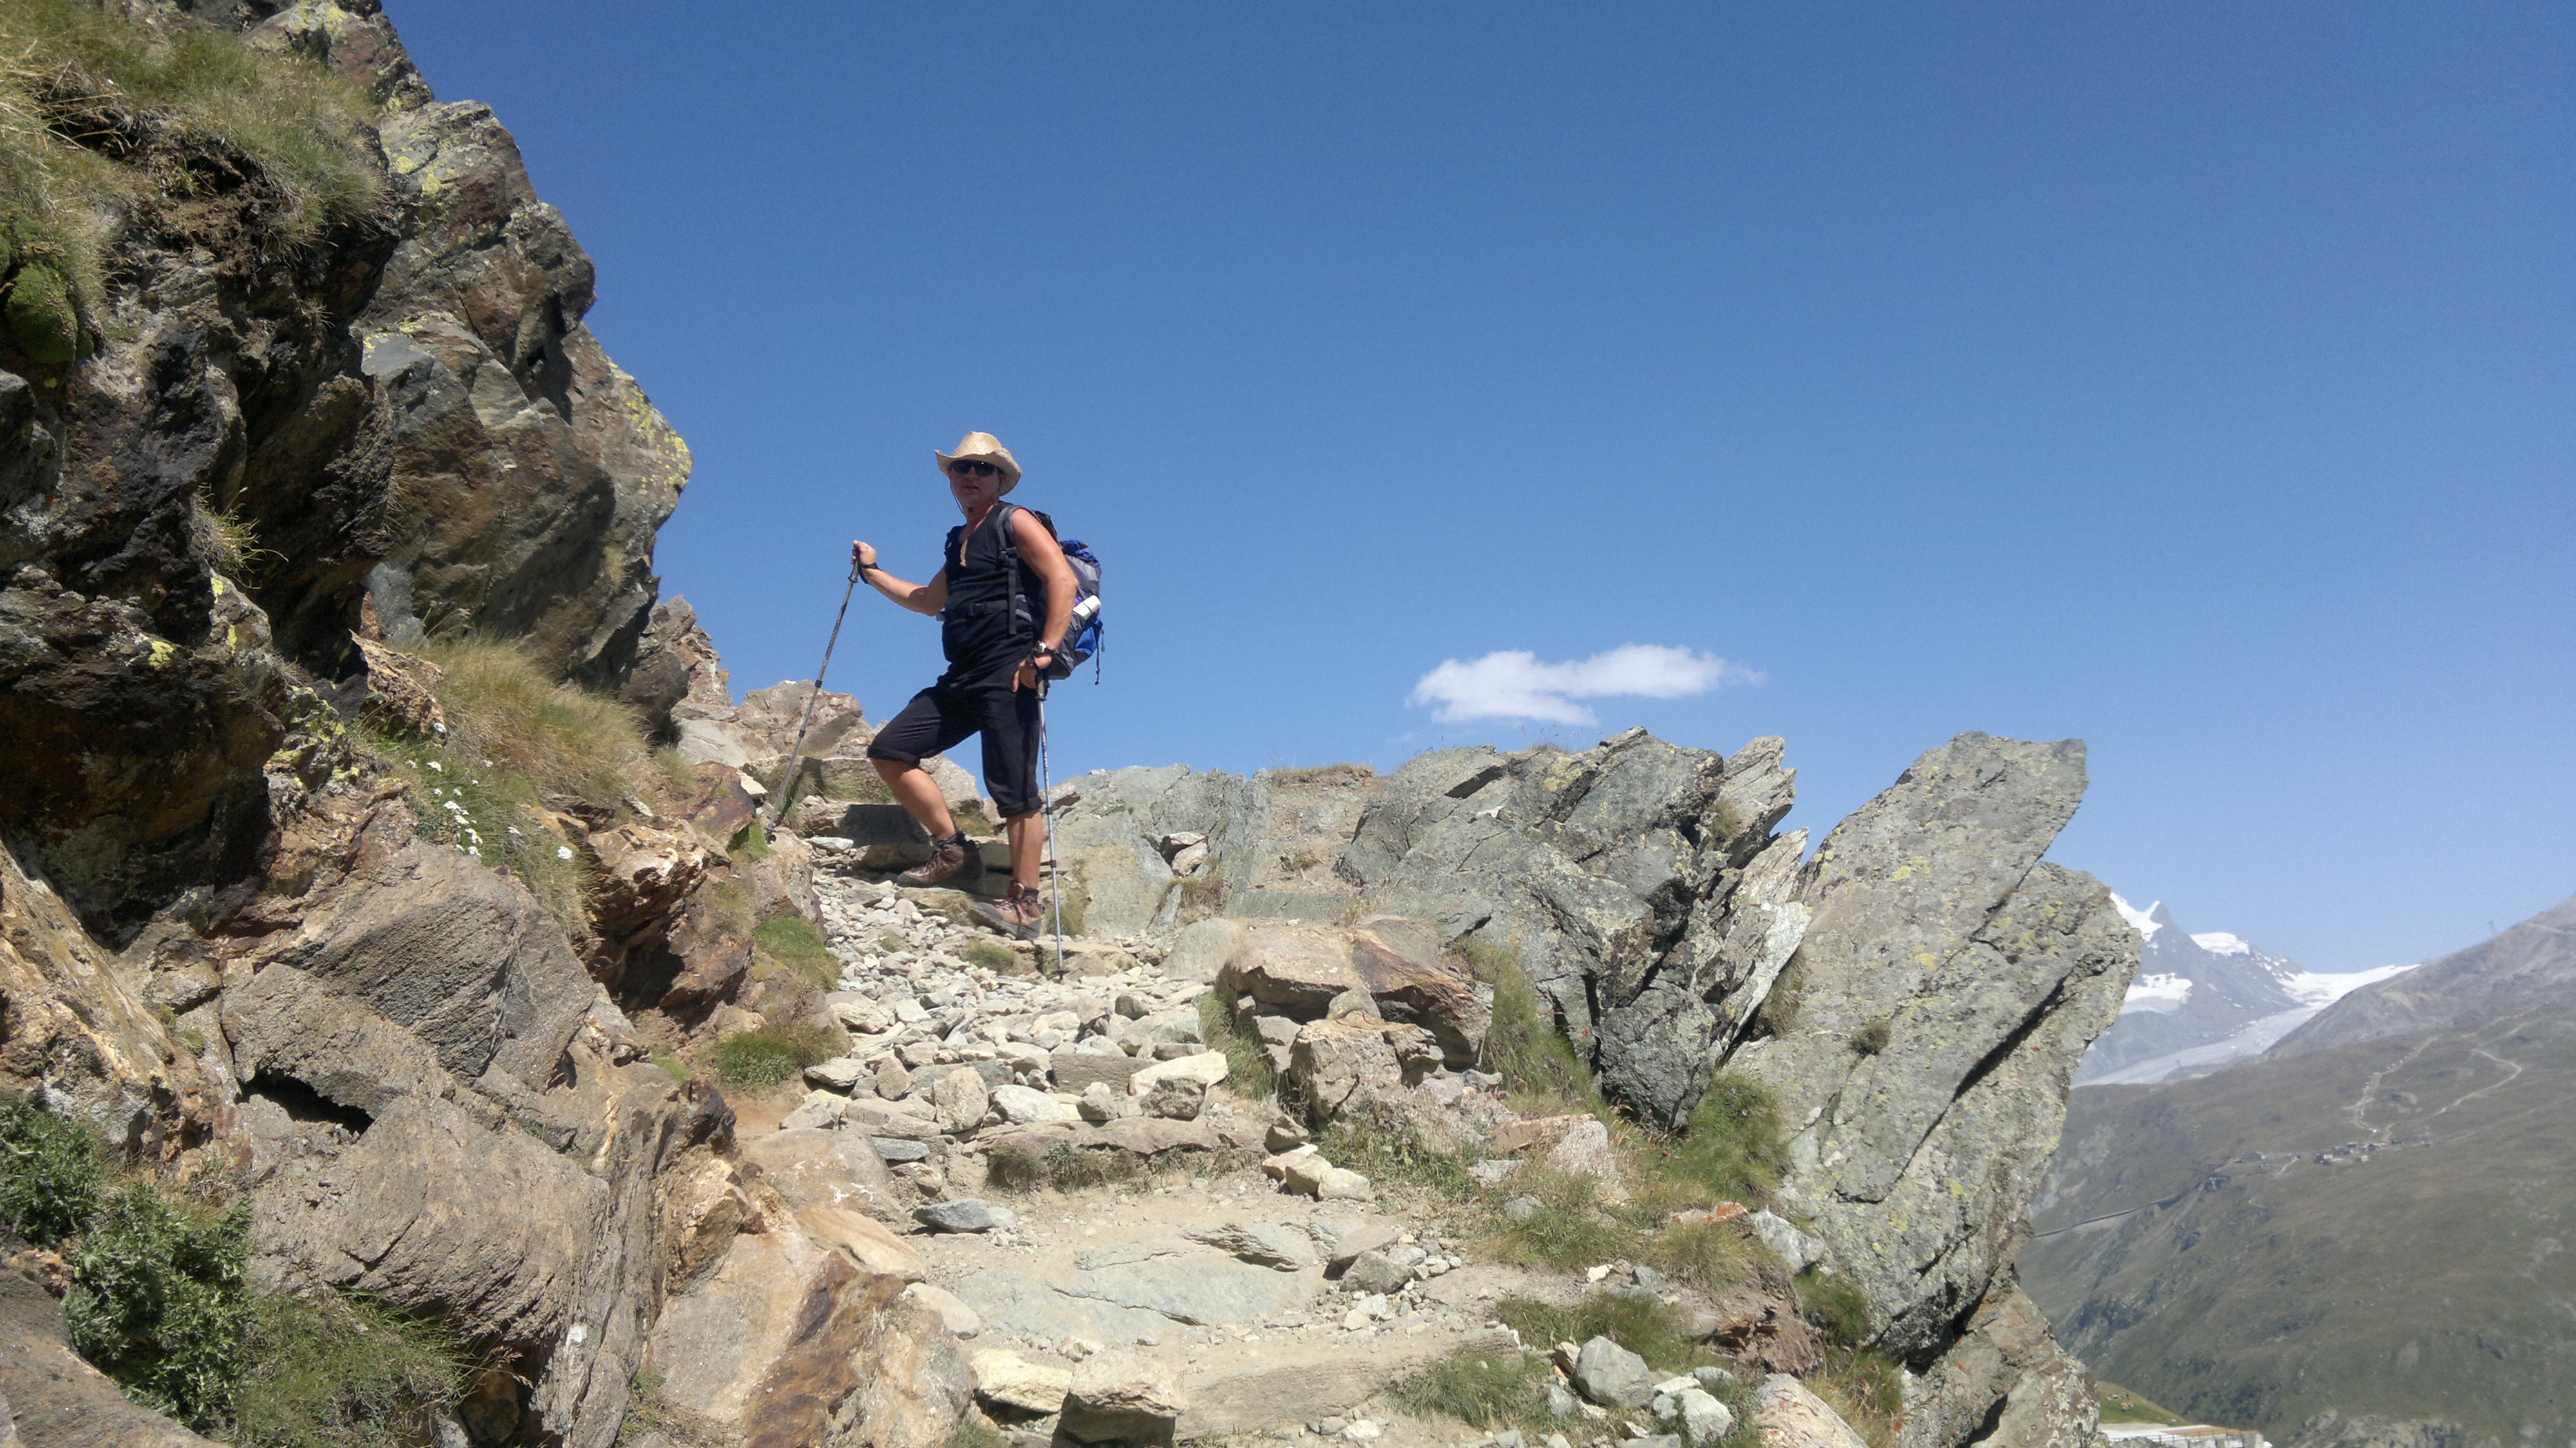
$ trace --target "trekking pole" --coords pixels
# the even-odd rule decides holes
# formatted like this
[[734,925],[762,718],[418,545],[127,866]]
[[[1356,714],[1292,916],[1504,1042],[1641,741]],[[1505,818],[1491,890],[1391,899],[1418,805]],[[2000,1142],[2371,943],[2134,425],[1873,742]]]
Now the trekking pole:
[[1042,679],[1039,686],[1039,726],[1041,749],[1041,796],[1047,851],[1047,867],[1052,903],[1052,922],[1055,945],[1056,976],[1061,979],[1065,971],[1061,901],[1061,881],[1056,856],[1053,828],[1054,801],[1052,796],[1051,771],[1044,707],[1046,684]]
[[788,770],[779,787],[779,796],[770,824],[773,828],[783,821],[783,815],[791,800],[794,784],[801,777],[803,760],[801,749],[823,689],[823,683],[855,586],[864,568],[854,559],[847,587],[828,640],[800,726],[788,756]]

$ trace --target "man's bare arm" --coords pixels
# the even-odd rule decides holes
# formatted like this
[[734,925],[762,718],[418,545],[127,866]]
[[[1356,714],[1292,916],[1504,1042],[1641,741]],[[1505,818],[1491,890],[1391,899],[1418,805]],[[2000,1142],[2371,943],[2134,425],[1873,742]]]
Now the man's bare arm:
[[854,563],[861,567],[863,577],[871,587],[901,607],[926,615],[937,613],[945,605],[948,587],[945,567],[927,584],[916,584],[896,577],[877,567],[877,551],[865,541],[854,541],[852,553]]
[[1063,645],[1078,584],[1056,538],[1024,508],[1013,514],[1012,521],[1019,552],[1047,586],[1047,615],[1038,637],[1041,644]]

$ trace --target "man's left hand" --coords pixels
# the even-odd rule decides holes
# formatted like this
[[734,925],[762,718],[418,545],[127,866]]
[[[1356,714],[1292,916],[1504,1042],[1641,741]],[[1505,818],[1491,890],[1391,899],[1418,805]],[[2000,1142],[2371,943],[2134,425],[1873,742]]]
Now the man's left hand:
[[1014,688],[1018,690],[1033,690],[1038,688],[1044,676],[1042,669],[1035,661],[1037,657],[1046,657],[1049,661],[1048,667],[1052,667],[1056,655],[1050,650],[1039,650],[1021,662],[1014,676]]

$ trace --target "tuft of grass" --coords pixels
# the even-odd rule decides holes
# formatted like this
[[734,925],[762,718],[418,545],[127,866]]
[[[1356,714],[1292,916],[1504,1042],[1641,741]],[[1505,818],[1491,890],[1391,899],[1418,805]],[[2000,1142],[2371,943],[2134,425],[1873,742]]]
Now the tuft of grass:
[[1882,1018],[1867,1022],[1851,1037],[1851,1045],[1856,1053],[1866,1056],[1875,1056],[1885,1050],[1891,1039],[1892,1027],[1889,1020]]
[[742,863],[755,863],[768,858],[773,853],[763,821],[757,815],[737,833],[728,844],[728,854],[736,861]]
[[1417,1413],[1439,1413],[1483,1430],[1501,1429],[1543,1415],[1550,1369],[1514,1348],[1495,1349],[1462,1348],[1389,1383],[1386,1392],[1397,1404]]
[[1468,966],[1477,979],[1494,987],[1493,1013],[1482,1051],[1482,1068],[1502,1076],[1506,1090],[1518,1096],[1597,1106],[1600,1097],[1590,1072],[1572,1045],[1554,1025],[1553,1014],[1520,967],[1512,950],[1471,938],[1462,944]]
[[1491,1222],[1486,1245],[1489,1254],[1502,1261],[1563,1269],[1577,1269],[1643,1254],[1646,1233],[1606,1211],[1598,1199],[1598,1183],[1590,1176],[1557,1171],[1531,1161],[1504,1184],[1512,1195],[1529,1197],[1540,1203],[1540,1210],[1520,1220],[1496,1212]]
[[997,1191],[1025,1194],[1044,1189],[1073,1192],[1139,1182],[1205,1168],[1208,1158],[1196,1152],[1167,1151],[1146,1158],[1116,1148],[1087,1148],[1062,1143],[1041,1154],[1024,1147],[1005,1145],[993,1147],[986,1156],[987,1185]]
[[1652,1168],[1670,1184],[1718,1200],[1734,1200],[1756,1207],[1768,1201],[1788,1160],[1774,1100],[1762,1086],[1736,1073],[1720,1073],[1712,1079],[1678,1136],[1666,1143]]
[[1226,1055],[1228,1062],[1228,1083],[1235,1091],[1252,1099],[1267,1099],[1277,1090],[1278,1076],[1264,1043],[1249,1017],[1238,1017],[1225,992],[1212,990],[1199,997],[1199,1012],[1203,1038]]
[[[370,132],[375,106],[361,83],[300,57],[256,50],[232,31],[163,11],[144,21],[75,0],[13,0],[0,10],[0,218],[23,276],[40,271],[64,292],[74,313],[94,317],[102,300],[100,258],[118,227],[145,202],[230,188],[249,178],[255,218],[275,242],[290,250],[309,246],[329,227],[359,220],[379,208],[388,187]],[[77,351],[92,344],[93,326],[82,329]]]
[[1706,1288],[1717,1288],[1753,1281],[1763,1265],[1774,1257],[1744,1228],[1734,1221],[1673,1225],[1648,1235],[1638,1254],[1650,1264],[1678,1278]]
[[304,1296],[272,1295],[259,1298],[245,1325],[245,1370],[233,1394],[231,1441],[241,1448],[409,1448],[431,1441],[431,1416],[457,1404],[473,1362],[453,1334],[367,1300],[322,1290]]
[[997,941],[983,938],[969,940],[959,951],[959,956],[971,964],[981,966],[1002,975],[1018,975],[1030,973],[1032,968],[1024,957]]
[[1893,1361],[1873,1349],[1830,1353],[1824,1368],[1806,1379],[1807,1386],[1829,1405],[1873,1448],[1892,1448],[1904,1405],[1902,1376]]
[[1594,1336],[1605,1336],[1644,1358],[1660,1372],[1714,1359],[1685,1337],[1677,1314],[1660,1303],[1595,1293],[1583,1297],[1566,1307],[1526,1298],[1505,1299],[1494,1307],[1494,1317],[1520,1334],[1525,1343],[1583,1342]]
[[193,500],[192,527],[199,550],[221,574],[244,583],[255,583],[266,562],[282,557],[276,551],[260,546],[254,527],[236,513],[218,508],[210,496],[202,491]]
[[754,948],[819,992],[835,989],[840,977],[840,963],[827,946],[819,931],[802,917],[786,913],[761,923],[753,933]]
[[1427,1138],[1413,1122],[1393,1110],[1375,1105],[1343,1115],[1327,1127],[1319,1144],[1325,1156],[1336,1165],[1359,1171],[1376,1183],[1403,1182],[1464,1202],[1476,1195],[1481,1188],[1468,1171],[1466,1159],[1443,1144]]
[[1867,1300],[1861,1289],[1847,1278],[1812,1267],[1795,1278],[1795,1287],[1802,1314],[1836,1347],[1856,1347],[1869,1339],[1871,1327]]
[[662,1069],[675,1080],[684,1083],[693,1079],[694,1073],[684,1061],[667,1051],[657,1050],[651,1056],[652,1063]]
[[635,796],[668,798],[636,715],[614,698],[555,682],[525,650],[512,642],[453,640],[425,644],[418,652],[439,670],[433,685],[449,729],[444,739],[418,740],[380,732],[369,735],[373,751],[402,774],[414,797],[423,837],[455,844],[478,860],[514,871],[562,922],[584,919],[590,882],[586,862],[547,822],[548,800],[564,798],[616,812]]
[[739,1086],[766,1087],[793,1079],[806,1067],[835,1058],[846,1046],[846,1039],[837,1032],[816,1024],[797,1023],[765,1027],[728,1036],[717,1042],[714,1053],[715,1068],[725,1082]]
[[70,1345],[139,1403],[192,1424],[215,1423],[226,1411],[241,1362],[249,1307],[245,1287],[249,1211],[245,1203],[226,1209],[175,1199],[148,1182],[113,1190],[90,1219],[82,1234],[64,1304]]
[[959,1418],[946,1440],[945,1448],[1006,1448],[1009,1442],[993,1423],[980,1412],[971,1409]]
[[1803,951],[1795,952],[1777,977],[1756,1014],[1756,1025],[1764,1033],[1773,1037],[1784,1037],[1794,1030],[1800,1011],[1805,980]]
[[50,1247],[77,1233],[98,1206],[106,1183],[96,1143],[78,1124],[22,1098],[0,1101],[0,1224],[36,1245]]

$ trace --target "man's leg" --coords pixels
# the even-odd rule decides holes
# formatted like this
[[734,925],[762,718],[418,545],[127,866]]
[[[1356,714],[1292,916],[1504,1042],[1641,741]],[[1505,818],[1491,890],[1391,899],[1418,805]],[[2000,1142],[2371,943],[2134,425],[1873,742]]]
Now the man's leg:
[[1043,856],[1045,831],[1042,813],[1032,811],[1006,820],[1014,882],[1032,890],[1038,887]]
[[935,839],[945,839],[957,833],[956,823],[935,781],[917,764],[876,757],[870,761],[897,801]]

